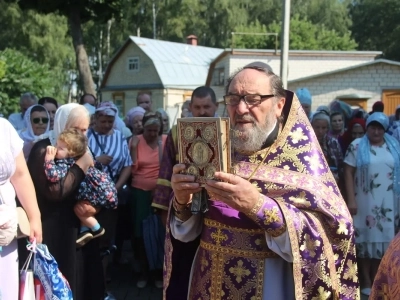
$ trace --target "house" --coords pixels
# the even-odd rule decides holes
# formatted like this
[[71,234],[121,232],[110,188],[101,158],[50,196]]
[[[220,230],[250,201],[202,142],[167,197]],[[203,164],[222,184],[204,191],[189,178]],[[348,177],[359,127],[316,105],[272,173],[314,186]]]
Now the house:
[[[359,106],[369,111],[375,101],[381,100],[385,102],[385,111],[390,114],[394,112],[394,108],[400,103],[400,63],[377,58],[383,53],[378,51],[325,51],[289,50],[288,89],[294,91],[300,87],[307,87],[313,95],[313,107],[314,111],[319,105],[326,105],[336,98],[342,100],[353,106]],[[270,65],[275,73],[279,74],[280,66],[280,51],[271,50],[225,49],[210,65],[206,84],[212,87],[216,92],[220,105],[218,115],[226,115],[226,111],[222,96],[225,94],[224,90],[228,77],[236,70],[251,62],[261,61]]]
[[[100,89],[102,101],[111,100],[117,105],[123,116],[130,108],[136,106],[137,93],[146,92],[152,94],[153,108],[166,108],[171,117],[175,118],[180,110],[180,105],[191,96],[193,90],[197,87],[205,84],[210,64],[223,50],[209,47],[197,46],[197,37],[188,35],[187,44],[130,36],[108,64]],[[174,112],[172,116],[170,111]]]

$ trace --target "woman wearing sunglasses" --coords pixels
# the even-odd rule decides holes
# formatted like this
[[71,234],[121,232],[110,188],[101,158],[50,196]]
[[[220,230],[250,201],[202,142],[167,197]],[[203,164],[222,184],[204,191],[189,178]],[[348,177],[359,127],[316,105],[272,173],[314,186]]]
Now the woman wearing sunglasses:
[[27,127],[19,132],[20,137],[24,142],[23,150],[26,161],[27,160],[34,143],[38,141],[48,137],[48,133],[50,128],[50,117],[45,107],[41,105],[34,105],[29,107],[24,116]]

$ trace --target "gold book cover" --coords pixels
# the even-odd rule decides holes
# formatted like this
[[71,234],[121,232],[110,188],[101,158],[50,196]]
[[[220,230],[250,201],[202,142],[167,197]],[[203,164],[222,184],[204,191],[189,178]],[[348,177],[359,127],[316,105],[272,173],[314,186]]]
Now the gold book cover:
[[214,178],[215,171],[231,172],[231,148],[229,131],[230,127],[229,118],[223,118],[213,117],[207,118],[199,117],[197,118],[181,118],[177,120],[177,127],[179,162],[187,165],[186,173],[191,174],[196,176],[196,180],[203,187],[206,180]]

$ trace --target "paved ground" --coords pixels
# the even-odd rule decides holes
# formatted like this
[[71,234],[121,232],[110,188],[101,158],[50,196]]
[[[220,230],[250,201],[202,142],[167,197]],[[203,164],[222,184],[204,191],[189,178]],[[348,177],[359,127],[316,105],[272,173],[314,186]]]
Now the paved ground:
[[162,289],[158,289],[155,287],[153,282],[149,282],[146,288],[140,289],[137,288],[136,285],[138,274],[133,271],[133,257],[132,252],[130,249],[129,243],[125,242],[123,249],[123,257],[130,263],[122,265],[110,264],[109,271],[109,275],[112,281],[108,284],[107,288],[117,300],[162,300]]
[[108,286],[108,290],[114,295],[117,300],[162,300],[162,289],[155,288],[153,283],[149,283],[147,287],[143,289],[138,289],[136,286],[137,276],[133,273],[131,265],[119,265],[117,266],[112,266],[110,269],[110,273],[112,280]]

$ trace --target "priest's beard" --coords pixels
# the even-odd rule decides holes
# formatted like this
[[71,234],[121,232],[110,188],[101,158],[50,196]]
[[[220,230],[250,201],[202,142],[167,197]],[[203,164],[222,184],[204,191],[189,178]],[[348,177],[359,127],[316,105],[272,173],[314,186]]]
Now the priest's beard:
[[233,128],[232,137],[231,139],[233,148],[240,153],[249,154],[255,153],[261,149],[267,138],[267,133],[272,131],[277,121],[276,117],[273,110],[271,110],[268,115],[267,115],[263,124],[258,124],[254,117],[249,114],[241,116],[236,116],[235,122],[239,120],[252,122],[253,124],[252,128],[244,130],[242,129],[237,129],[237,125]]

